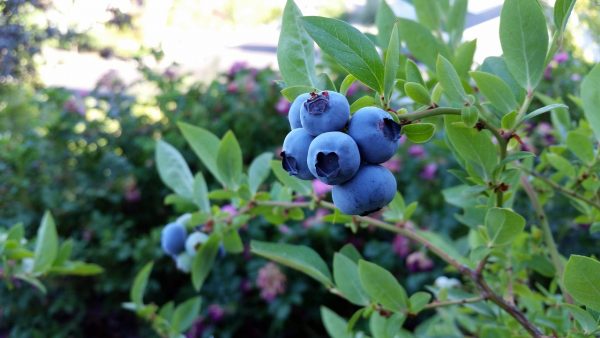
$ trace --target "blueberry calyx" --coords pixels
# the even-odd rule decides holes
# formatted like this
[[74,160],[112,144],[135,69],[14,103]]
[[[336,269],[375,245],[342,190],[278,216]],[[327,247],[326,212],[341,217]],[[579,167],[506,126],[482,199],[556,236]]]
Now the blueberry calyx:
[[281,152],[280,155],[282,158],[282,165],[283,169],[287,171],[291,176],[295,176],[299,173],[297,164],[296,159],[290,156],[286,156],[285,152]]
[[322,94],[317,94],[313,95],[304,103],[306,111],[310,114],[319,115],[324,113],[329,107],[329,96],[327,92],[323,92]]
[[400,136],[401,126],[392,119],[390,118],[384,118],[382,124],[381,122],[380,127],[385,137],[391,141],[395,142],[399,140]]
[[340,170],[339,159],[338,155],[334,152],[332,152],[325,154],[322,152],[317,153],[315,168],[317,173],[319,177],[334,178],[339,174]]

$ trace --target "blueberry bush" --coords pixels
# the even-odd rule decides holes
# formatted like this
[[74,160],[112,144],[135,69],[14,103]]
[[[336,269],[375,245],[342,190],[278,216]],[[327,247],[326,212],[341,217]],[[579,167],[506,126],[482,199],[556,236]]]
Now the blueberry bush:
[[[220,137],[204,128],[180,121],[179,130],[203,166],[194,173],[178,150],[162,139],[156,143],[156,162],[159,176],[172,193],[168,198],[183,216],[163,230],[162,246],[182,271],[189,271],[192,287],[201,293],[209,276],[219,272],[219,255],[247,255],[246,242],[251,253],[303,273],[316,281],[309,286],[316,292],[326,291],[339,299],[324,298],[319,312],[326,332],[333,337],[466,337],[589,337],[598,335],[600,308],[598,247],[584,248],[563,244],[564,233],[549,212],[559,205],[572,224],[585,224],[585,236],[597,240],[600,228],[598,168],[600,129],[600,65],[596,65],[585,76],[572,100],[583,113],[574,120],[568,104],[537,90],[545,70],[561,48],[565,29],[575,1],[557,0],[549,24],[538,0],[505,0],[501,11],[499,37],[504,55],[487,57],[481,65],[472,65],[477,41],[462,41],[467,1],[414,1],[418,21],[398,18],[383,0],[376,15],[377,35],[365,34],[345,22],[329,18],[303,15],[292,0],[286,3],[278,46],[278,60],[283,82],[282,95],[292,103],[288,119],[293,129],[283,141],[282,162],[269,153],[259,155],[245,168],[242,147],[231,130]],[[258,220],[278,226],[289,220],[301,219],[324,208],[331,212],[322,219],[361,238],[388,233],[419,248],[405,260],[413,270],[432,268],[431,255],[444,264],[435,282],[403,285],[383,260],[351,243],[326,250],[296,243],[258,239],[248,236]],[[412,194],[390,174],[389,168],[378,165],[396,152],[401,142],[428,143],[450,150],[453,158],[443,176],[453,176],[453,185],[439,191],[426,184],[420,187],[440,196],[456,210],[451,233],[433,225],[419,226],[411,221],[420,201],[406,203],[405,195]],[[150,262],[137,275],[126,307],[148,321],[159,335],[172,338],[194,329],[202,301],[198,294],[160,306],[144,300],[144,291],[154,265]],[[550,119],[552,144],[534,152],[526,138],[532,121]],[[341,83],[332,81],[328,74],[316,72],[314,42],[348,74]],[[266,265],[258,275],[270,277],[267,298],[280,293],[286,279],[275,265]],[[355,81],[370,88],[370,93],[350,103],[344,96]],[[307,180],[333,185],[333,204]],[[438,169],[431,167],[410,180],[426,180]],[[412,155],[400,159],[405,162],[419,161],[417,147]],[[346,303],[335,312],[328,304]],[[278,181],[267,185],[271,173]],[[206,183],[209,174],[217,185]],[[261,286],[267,284],[266,277],[259,278]],[[236,211],[224,212],[226,206]]]

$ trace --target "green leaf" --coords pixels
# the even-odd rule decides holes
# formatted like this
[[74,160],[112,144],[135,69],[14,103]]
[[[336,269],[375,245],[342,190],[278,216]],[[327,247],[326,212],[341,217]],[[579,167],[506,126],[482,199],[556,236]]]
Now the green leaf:
[[196,255],[193,259],[191,269],[192,279],[192,283],[196,291],[199,291],[202,287],[212,268],[219,249],[221,239],[218,233],[213,232],[205,243],[201,246]]
[[252,253],[274,261],[300,271],[304,273],[325,285],[327,288],[331,288],[333,285],[331,274],[326,264],[320,256],[312,249],[306,246],[286,244],[282,243],[271,243],[252,240],[250,245]]
[[368,262],[364,260],[360,260],[358,264],[358,270],[361,284],[363,288],[373,301],[380,303],[383,307],[396,312],[402,312],[406,310],[408,305],[406,292],[391,273],[383,268],[373,263]]
[[476,108],[472,106],[466,106],[468,107],[463,107],[461,110],[461,115],[462,121],[467,127],[472,128],[475,126],[479,119],[479,114],[477,108]]
[[600,232],[600,222],[596,222],[591,225],[589,230],[591,234],[598,232]]
[[458,74],[462,78],[467,78],[472,65],[477,43],[477,40],[470,40],[472,41],[467,41],[458,46],[455,52],[454,63],[455,68]]
[[569,17],[572,11],[576,1],[574,0],[556,0],[554,6],[554,22],[556,27],[561,33],[564,32]]
[[193,198],[193,176],[188,166],[183,157],[178,150],[166,142],[159,139],[156,146],[156,159],[157,167],[161,181],[177,194],[187,199],[192,200]]
[[257,193],[258,189],[262,183],[266,180],[269,175],[270,171],[270,164],[273,156],[272,153],[267,152],[263,153],[254,159],[250,166],[248,171],[249,189],[253,195]]
[[575,173],[575,169],[568,160],[561,156],[557,154],[553,153],[546,153],[546,157],[551,166],[555,168],[555,169],[568,177],[574,177],[576,172]]
[[153,262],[149,262],[138,272],[135,278],[130,291],[130,295],[131,301],[139,307],[143,305],[143,296],[147,285],[148,279],[152,270],[153,266]]
[[312,191],[312,187],[310,181],[301,180],[295,177],[288,174],[282,167],[281,161],[277,160],[272,160],[270,164],[272,170],[275,175],[284,186],[288,187],[297,192],[303,195],[309,195]]
[[438,234],[430,231],[426,231],[416,230],[418,234],[426,239],[434,246],[439,248],[449,256],[460,263],[467,266],[471,266],[472,262],[461,254],[457,249],[457,248],[453,241]]
[[490,242],[490,245],[501,246],[510,244],[524,229],[526,222],[522,216],[509,209],[503,208],[498,208],[494,207],[489,209],[485,218],[485,225]]
[[422,85],[425,85],[424,81],[421,74],[420,70],[415,62],[409,59],[408,58],[405,65],[406,81],[407,83],[410,82],[418,83]]
[[584,111],[585,116],[598,141],[600,141],[600,86],[597,85],[600,83],[600,63],[597,63],[584,79],[581,85],[581,97],[583,101]]
[[317,87],[321,88],[323,90],[327,90],[336,91],[337,93],[337,89],[331,78],[325,73],[319,73],[317,77]]
[[593,145],[589,137],[581,132],[575,131],[569,131],[567,134],[566,144],[569,150],[575,154],[579,159],[588,164],[593,163],[594,159],[594,152]]
[[280,91],[283,96],[290,102],[293,102],[296,98],[302,94],[317,91],[319,90],[314,87],[308,86],[291,86],[285,88]]
[[537,0],[506,0],[501,11],[500,22],[500,40],[505,59],[509,70],[521,87],[531,93],[540,81],[545,65],[545,60],[548,47],[548,36],[545,17],[541,7]]
[[406,82],[404,85],[404,89],[407,96],[408,96],[416,102],[420,104],[430,106],[432,101],[428,91],[424,86],[418,83],[412,82]]
[[352,74],[348,74],[344,79],[341,84],[340,87],[340,91],[339,91],[342,95],[346,95],[348,90],[352,84],[356,81],[356,79]]
[[384,69],[383,64],[377,52],[373,43],[363,34],[352,26],[340,20],[313,16],[306,16],[302,18],[305,29],[324,52],[328,53],[339,65],[366,85],[379,92],[383,92],[383,81]]
[[159,316],[170,322],[174,312],[174,303],[173,301],[169,301],[163,305],[159,311]]
[[571,255],[565,267],[564,276],[564,285],[568,292],[575,300],[596,311],[600,311],[600,285],[598,282],[600,279],[600,262],[594,259],[588,257],[576,255]]
[[193,199],[195,204],[203,211],[210,214],[210,207],[209,194],[207,184],[203,175],[202,172],[198,172],[194,177],[193,188]]
[[68,261],[72,253],[74,242],[72,239],[68,239],[61,244],[56,258],[53,263],[53,266],[59,266],[63,264]]
[[593,332],[597,329],[598,325],[596,321],[592,315],[588,312],[578,306],[571,304],[564,303],[560,306],[567,308],[573,317],[580,325],[586,334],[589,334]]
[[484,61],[480,68],[481,71],[493,74],[499,77],[506,83],[513,93],[514,96],[518,102],[522,101],[525,95],[525,91],[521,88],[510,72],[503,57],[487,57]]
[[358,110],[365,107],[373,106],[377,103],[376,102],[372,95],[371,97],[370,95],[366,95],[361,97],[355,101],[350,105],[350,111],[352,114],[356,112]]
[[424,292],[415,292],[409,299],[409,304],[410,312],[413,313],[418,313],[428,304],[432,297],[430,293]]
[[217,152],[220,143],[220,139],[208,130],[185,123],[179,121],[178,125],[184,137],[194,152],[204,165],[211,173],[215,179],[216,179],[222,184],[216,162],[217,156]]
[[278,43],[277,52],[278,63],[281,75],[287,86],[294,86],[298,85],[311,86],[315,86],[317,82],[315,71],[314,48],[313,43],[301,24],[302,13],[296,5],[293,0],[288,0],[284,9],[281,30]]
[[406,19],[399,19],[399,29],[402,33],[401,38],[405,41],[408,48],[415,57],[418,60],[422,62],[431,70],[436,70],[436,60],[439,53],[441,55],[449,58],[449,54],[445,46],[440,43],[432,34],[429,29],[414,21]]
[[393,27],[393,28],[388,47],[386,53],[385,63],[384,82],[384,96],[388,103],[391,99],[391,96],[393,92],[396,77],[399,67],[400,40],[399,40],[397,23]]
[[406,315],[402,313],[395,313],[388,317],[385,317],[380,314],[376,312],[371,315],[369,322],[369,327],[372,334],[374,338],[394,338],[399,337],[398,333],[401,329],[403,324],[406,319]]
[[516,109],[518,106],[515,96],[507,84],[499,77],[493,74],[479,71],[470,72],[471,77],[474,79],[480,91],[490,102],[490,103],[504,115]]
[[171,321],[171,327],[173,331],[177,333],[181,333],[185,332],[190,328],[194,321],[199,315],[202,301],[200,297],[194,297],[178,305],[175,309]]
[[517,121],[517,112],[513,110],[509,113],[503,116],[501,120],[501,127],[504,129],[510,129],[514,127]]
[[535,154],[530,152],[520,151],[518,152],[512,153],[505,157],[498,165],[499,167],[507,164],[513,161],[520,160],[528,158],[535,157]]
[[84,276],[88,276],[100,274],[104,272],[104,269],[100,266],[96,264],[88,263],[80,261],[75,261],[73,262],[67,262],[59,266],[55,266],[50,269],[49,272],[54,274],[65,275]]
[[321,306],[321,318],[326,330],[330,337],[335,338],[351,338],[354,336],[349,332],[347,330],[347,324],[346,320],[341,317],[331,310],[324,306]]
[[223,236],[223,245],[226,251],[232,253],[240,253],[244,251],[243,243],[238,231],[234,229],[226,231]]
[[413,0],[413,5],[417,16],[418,22],[422,24],[432,31],[437,31],[440,27],[440,9],[438,5],[438,1],[424,0]]
[[458,154],[467,161],[477,167],[479,174],[485,178],[490,179],[493,171],[498,162],[498,158],[496,146],[492,143],[490,134],[486,130],[479,131],[474,128],[466,128],[455,125],[454,122],[460,121],[460,116],[455,116],[445,115],[445,125],[448,138],[450,142]]
[[18,223],[14,225],[8,230],[6,237],[6,240],[13,240],[16,242],[21,242],[21,241],[24,237],[24,226],[22,223]]
[[528,114],[524,117],[524,120],[528,120],[547,112],[551,111],[558,108],[568,109],[567,105],[556,103],[558,104],[553,104],[549,105],[539,108],[532,112]]
[[426,142],[434,136],[435,132],[435,125],[430,123],[412,123],[401,127],[404,133],[411,142],[416,143],[422,143]]
[[355,263],[357,264],[360,259],[362,259],[362,257],[359,251],[350,243],[348,243],[343,246],[339,253],[345,256],[350,259]]
[[334,280],[337,287],[347,300],[354,304],[364,306],[369,305],[369,299],[362,288],[359,280],[358,267],[357,263],[345,255],[337,252],[334,256],[333,265]]
[[34,257],[33,272],[37,274],[43,274],[49,270],[58,254],[58,236],[54,220],[50,212],[46,211],[43,217],[39,229],[38,227]]
[[447,18],[447,31],[449,32],[450,42],[450,46],[456,46],[462,39],[462,35],[464,30],[466,18],[467,10],[467,0],[455,0],[451,8]]
[[41,293],[45,295],[47,291],[46,287],[43,285],[39,279],[28,275],[15,274],[14,277],[18,279],[22,280],[28,283],[38,289]]
[[442,87],[450,102],[457,104],[461,107],[467,101],[466,94],[459,77],[456,71],[451,63],[445,58],[441,55],[439,55],[437,60],[436,67],[437,76],[440,83]]
[[220,142],[217,154],[217,167],[219,171],[219,175],[222,179],[226,187],[232,190],[236,190],[238,189],[242,173],[242,152],[239,144],[235,136],[232,131],[228,131]]
[[397,19],[393,11],[390,7],[385,0],[379,0],[379,6],[376,14],[375,23],[377,27],[378,31],[377,39],[379,43],[380,47],[384,48],[388,46],[389,42],[392,32],[394,26]]

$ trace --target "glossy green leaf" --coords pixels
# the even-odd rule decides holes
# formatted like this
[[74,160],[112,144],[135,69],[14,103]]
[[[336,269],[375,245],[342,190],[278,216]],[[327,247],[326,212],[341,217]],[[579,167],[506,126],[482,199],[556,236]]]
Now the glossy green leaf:
[[50,212],[46,211],[43,217],[40,225],[38,229],[34,254],[33,272],[37,274],[43,274],[49,270],[57,256],[59,247],[58,236],[54,220]]
[[346,320],[325,306],[321,306],[321,318],[324,326],[329,336],[333,338],[351,338],[353,337],[352,333],[347,331],[347,324]]
[[358,261],[363,258],[362,257],[360,253],[356,248],[355,246],[350,243],[348,243],[343,246],[339,253],[345,256],[350,259],[355,263],[358,264]]
[[156,162],[159,175],[164,184],[166,185],[179,195],[192,201],[193,197],[192,185],[193,187],[193,176],[188,166],[183,157],[178,150],[166,142],[161,140],[159,140],[156,145]]
[[467,100],[465,91],[458,75],[452,64],[447,59],[440,55],[439,54],[436,65],[436,71],[439,82],[443,88],[445,96],[447,96],[451,103],[462,107]]
[[204,212],[210,213],[210,207],[209,194],[207,184],[203,175],[202,172],[198,172],[194,177],[193,188],[193,200],[196,205]]
[[553,153],[547,153],[546,158],[552,167],[556,168],[555,169],[568,177],[574,177],[576,172],[573,166],[568,160],[561,156],[557,154]]
[[578,302],[596,311],[600,311],[600,284],[597,282],[600,281],[600,262],[592,258],[576,255],[571,255],[565,267],[564,274],[564,285],[568,293]]
[[340,91],[339,91],[342,95],[346,95],[348,90],[352,84],[356,81],[356,79],[352,74],[348,74],[344,79],[341,84],[340,87]]
[[318,89],[314,87],[310,86],[291,86],[285,88],[281,90],[281,94],[290,102],[293,102],[296,98],[297,97],[305,93],[313,92],[314,91],[318,91]]
[[390,272],[379,266],[373,263],[368,262],[364,260],[359,260],[358,267],[360,282],[363,288],[373,301],[377,302],[387,309],[398,312],[402,312],[406,310],[408,306],[406,293],[404,289]]
[[225,231],[223,235],[223,244],[224,248],[227,252],[234,253],[240,253],[244,251],[244,246],[241,238],[238,231],[234,229],[230,229],[232,230]]
[[440,9],[438,5],[439,1],[423,0],[413,0],[413,4],[417,17],[419,23],[420,23],[432,31],[437,31],[440,27]]
[[341,66],[349,73],[371,88],[379,92],[383,92],[383,88],[384,66],[377,52],[373,43],[363,34],[352,26],[340,20],[313,16],[307,16],[302,18],[303,24],[306,30],[323,51],[329,54]]
[[524,229],[526,222],[522,216],[509,209],[503,208],[498,208],[494,207],[489,209],[485,218],[485,225],[489,239],[490,237],[490,245],[501,246],[510,244]]
[[556,27],[560,32],[564,31],[570,15],[572,11],[575,4],[576,0],[556,0],[554,6],[553,17],[554,15],[554,23]]
[[392,33],[393,28],[397,19],[391,7],[387,4],[386,0],[379,0],[379,4],[375,19],[375,23],[378,30],[377,39],[380,47],[385,48],[389,45],[389,41]]
[[272,243],[257,241],[251,241],[251,249],[252,253],[277,262],[302,272],[320,282],[329,288],[333,286],[331,274],[326,264],[320,256],[312,249],[306,246],[286,244],[282,243]]
[[212,268],[219,249],[221,239],[218,234],[213,232],[209,237],[209,238],[200,248],[192,261],[191,271],[192,283],[196,291],[201,289]]
[[149,277],[153,267],[153,262],[149,262],[139,271],[135,277],[132,287],[130,291],[130,298],[132,302],[136,304],[138,307],[143,305],[143,298]]
[[438,53],[448,58],[449,54],[445,46],[440,43],[432,34],[429,29],[414,21],[406,19],[399,19],[399,29],[401,33],[401,39],[406,42],[407,47],[416,59],[424,63],[431,70],[436,70],[436,62]]
[[317,75],[317,87],[323,90],[327,90],[336,91],[337,93],[337,89],[332,79],[325,73],[321,73]]
[[228,131],[220,142],[217,154],[217,167],[219,171],[219,175],[222,179],[226,187],[232,190],[236,190],[238,189],[242,173],[242,152],[239,144],[233,132]]
[[570,131],[567,135],[566,146],[567,144],[568,149],[572,152],[580,159],[585,163],[590,164],[594,161],[594,150],[593,145],[589,137],[581,132],[575,131]]
[[455,52],[454,62],[453,63],[457,72],[460,77],[465,79],[467,78],[472,65],[475,52],[477,44],[477,40],[470,40],[472,41],[467,41],[458,46]]
[[217,152],[220,143],[220,139],[208,130],[185,123],[179,121],[178,125],[184,137],[194,152],[200,160],[216,179],[223,183],[220,178],[216,162],[217,156]]
[[566,105],[558,103],[556,103],[539,108],[528,114],[524,117],[525,121],[536,117],[547,112],[560,108],[565,109],[569,109]]
[[393,28],[388,47],[386,51],[385,65],[384,78],[384,97],[386,98],[386,102],[389,102],[393,91],[397,73],[399,66],[400,42],[398,34],[398,28],[396,23]]
[[514,110],[509,113],[501,117],[501,127],[504,129],[510,129],[514,127],[517,121],[517,116],[518,118],[517,111],[514,111]]
[[594,318],[590,313],[576,305],[564,303],[560,306],[567,308],[570,313],[573,317],[580,325],[586,334],[589,334],[594,331],[598,328],[598,324]]
[[372,334],[374,338],[394,338],[399,337],[397,333],[401,331],[402,325],[406,319],[406,315],[402,313],[395,313],[389,316],[390,317],[385,317],[376,312],[371,315],[369,322],[369,327]]
[[409,301],[409,307],[411,312],[413,313],[417,313],[421,311],[430,301],[432,297],[431,293],[419,291],[421,292],[417,292],[410,296]]
[[190,328],[194,321],[199,315],[202,301],[200,297],[194,297],[189,299],[176,307],[173,314],[171,321],[171,327],[173,331],[177,333],[181,333],[185,332]]
[[315,70],[314,49],[313,42],[305,30],[301,22],[302,14],[300,10],[296,5],[293,0],[288,0],[284,9],[281,29],[277,49],[277,57],[280,73],[287,86],[295,86],[299,85],[308,86],[317,86],[317,81]]
[[14,225],[8,230],[6,237],[6,240],[13,240],[17,242],[20,242],[24,237],[24,226],[22,223],[18,223]]
[[528,91],[532,91],[536,87],[540,80],[545,66],[545,60],[548,47],[548,35],[547,31],[546,20],[541,7],[537,0],[506,0],[501,11],[500,22],[500,40],[507,66],[513,76],[520,86]]
[[281,161],[277,160],[272,160],[270,164],[273,172],[278,179],[282,183],[286,186],[299,193],[303,195],[309,195],[312,191],[312,187],[310,181],[302,180],[288,174],[282,167]]
[[468,107],[463,107],[461,110],[461,115],[462,121],[467,127],[472,128],[475,126],[479,119],[479,114],[478,109],[472,106],[466,106]]
[[367,95],[361,97],[355,101],[350,105],[350,111],[352,114],[362,108],[376,105],[376,102],[373,96]]
[[412,123],[402,127],[402,130],[409,140],[414,143],[422,143],[426,142],[432,138],[435,133],[435,125],[430,123]]
[[471,76],[475,81],[482,94],[489,100],[491,104],[503,114],[506,114],[518,108],[518,104],[513,93],[507,84],[499,77],[493,74],[479,71],[475,71],[470,73]]
[[85,276],[90,276],[100,274],[104,272],[104,269],[100,266],[96,264],[79,261],[72,262],[67,262],[59,266],[54,266],[48,271],[53,274],[62,275]]
[[422,85],[426,85],[423,79],[419,68],[415,62],[409,59],[408,58],[405,64],[406,81],[407,83],[411,82],[418,83]]
[[261,184],[266,180],[270,173],[270,164],[273,156],[271,152],[263,153],[254,159],[251,164],[248,171],[248,178],[249,188],[252,194],[256,194]]
[[581,85],[581,97],[583,101],[584,111],[585,116],[598,141],[600,141],[600,86],[598,85],[600,82],[600,63],[597,63],[584,79]]
[[334,256],[333,265],[333,270],[335,285],[348,301],[354,304],[364,306],[369,305],[369,298],[363,290],[359,280],[358,267],[357,263],[345,255],[337,252]]
[[58,266],[62,265],[70,259],[72,252],[74,243],[73,239],[68,239],[61,244],[56,258],[53,263],[53,266]]
[[503,57],[492,56],[494,57],[487,57],[484,61],[479,70],[488,73],[493,74],[501,78],[508,86],[513,93],[514,97],[516,98],[517,102],[521,102],[524,98],[525,92],[519,85],[510,72]]
[[406,82],[404,85],[404,89],[407,96],[411,98],[414,101],[420,104],[430,106],[432,101],[432,100],[427,89],[422,85],[418,83],[412,82]]

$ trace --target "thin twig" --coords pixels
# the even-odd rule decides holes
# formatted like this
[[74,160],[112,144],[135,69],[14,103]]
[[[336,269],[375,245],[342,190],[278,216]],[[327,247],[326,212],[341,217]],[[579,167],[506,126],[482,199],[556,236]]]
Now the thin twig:
[[461,305],[469,303],[474,303],[479,302],[485,300],[485,298],[481,296],[477,296],[477,297],[466,298],[462,299],[445,301],[438,301],[428,304],[423,308],[426,309],[432,309],[440,307],[455,305]]

